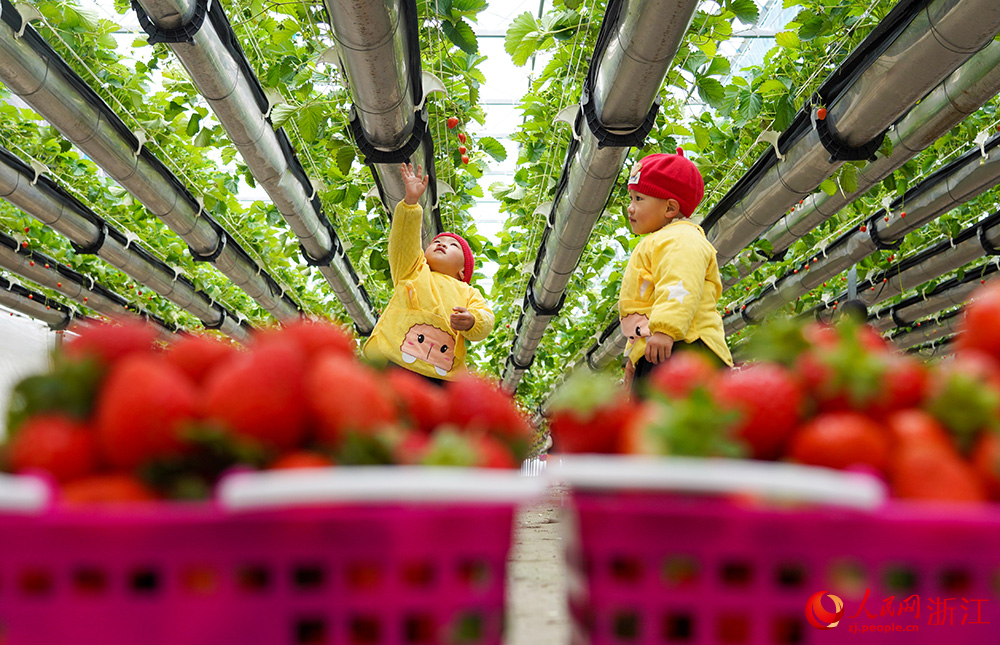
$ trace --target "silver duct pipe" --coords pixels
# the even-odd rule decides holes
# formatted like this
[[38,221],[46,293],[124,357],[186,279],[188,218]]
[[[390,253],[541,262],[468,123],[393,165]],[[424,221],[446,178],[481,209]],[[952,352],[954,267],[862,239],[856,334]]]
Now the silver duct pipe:
[[[431,187],[420,199],[424,214],[422,233],[425,247],[442,228],[434,197],[437,193],[428,141],[423,136],[427,118],[416,108],[424,102],[419,56],[412,53],[419,52],[416,6],[413,0],[358,0],[351,2],[323,0],[329,15],[341,68],[347,80],[352,99],[351,118],[355,136],[379,187],[384,207],[391,214],[395,206],[405,195],[405,189],[399,174],[399,163],[405,158],[416,167],[421,165],[430,176]],[[398,153],[391,162],[378,163],[379,153]]]
[[[821,192],[811,194],[789,214],[781,218],[762,238],[771,244],[774,255],[780,255],[798,239],[868,191],[975,111],[1000,91],[1000,42],[991,42],[941,83],[886,133],[893,143],[893,153],[887,157],[880,156],[868,164],[859,172],[857,190],[846,194],[839,191],[832,196]],[[724,288],[729,288],[764,263],[753,256],[749,266],[737,262],[739,278],[724,281]]]
[[[262,186],[298,238],[307,261],[316,263],[361,333],[367,335],[374,327],[375,315],[339,240],[320,208],[306,174],[292,152],[290,143],[285,147],[266,117],[263,92],[242,51],[234,52],[226,43],[232,39],[231,28],[219,3],[214,3],[196,33],[186,33],[187,42],[168,40],[170,48],[184,66],[200,94],[205,97],[247,164],[257,182]],[[198,8],[193,0],[138,0],[152,24],[147,29],[153,41],[190,24]]]
[[941,317],[938,321],[925,320],[918,326],[913,326],[909,331],[902,331],[888,339],[897,348],[903,350],[957,333],[962,318],[960,310]]
[[216,222],[203,212],[196,201],[162,163],[144,149],[120,119],[65,63],[29,25],[19,38],[5,18],[0,29],[0,80],[48,121],[189,244],[193,255],[209,260],[252,298],[278,318],[289,318],[299,315],[298,307],[277,283],[259,267],[236,242],[230,239]]
[[[618,22],[599,44],[588,80],[592,87],[585,87],[581,108],[574,122],[574,137],[580,140],[571,144],[532,277],[502,382],[504,389],[514,391],[531,362],[548,323],[559,311],[569,279],[579,262],[594,225],[602,214],[632,142],[621,141],[608,145],[622,134],[640,132],[650,118],[651,110],[667,71],[693,17],[698,0],[638,0],[624,3],[609,3],[608,12],[619,11]],[[600,129],[592,130],[594,120]]]
[[932,315],[945,309],[961,305],[965,303],[976,289],[981,286],[979,280],[972,280],[959,283],[952,288],[931,294],[914,302],[886,308],[873,313],[868,322],[877,330],[883,332],[898,326],[900,322],[912,323]]
[[875,151],[863,149],[870,144],[880,142],[882,132],[974,53],[987,44],[1000,30],[1000,4],[993,0],[935,0],[917,14],[886,48],[827,108],[826,118],[810,129],[734,204],[715,221],[707,233],[718,252],[719,264],[725,264],[837,170],[852,154],[838,155],[821,141],[820,127],[824,128],[838,145],[852,151],[861,149],[864,156],[871,156]]
[[53,182],[44,177],[33,180],[29,167],[5,150],[0,149],[0,197],[70,239],[81,252],[92,252],[110,264],[197,317],[207,327],[216,329],[242,343],[249,341],[248,332],[236,317],[203,292],[195,289],[190,280],[183,278],[181,272],[157,261],[136,242],[101,221],[73,198],[60,192]]
[[0,276],[0,305],[46,323],[53,330],[65,330],[74,319],[74,312],[64,305],[57,302],[48,300],[43,294],[29,290]]
[[[992,154],[982,157],[978,148],[958,160],[944,172],[928,179],[904,195],[905,210],[897,207],[888,213],[880,211],[869,220],[866,232],[853,230],[808,262],[809,269],[800,268],[797,273],[786,274],[757,298],[747,303],[737,312],[724,319],[725,330],[729,335],[742,328],[750,321],[755,321],[817,287],[824,281],[847,269],[881,248],[894,248],[906,234],[1000,183],[1000,154]],[[1000,138],[994,138],[989,145],[991,150],[1000,142]]]

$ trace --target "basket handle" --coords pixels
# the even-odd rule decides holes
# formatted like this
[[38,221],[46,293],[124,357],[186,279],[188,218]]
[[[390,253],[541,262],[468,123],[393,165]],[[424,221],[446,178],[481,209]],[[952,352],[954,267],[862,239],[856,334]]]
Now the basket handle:
[[544,491],[548,483],[537,477],[524,477],[516,470],[446,467],[360,466],[289,470],[236,472],[225,476],[216,487],[216,500],[222,507],[233,510],[327,503],[362,502],[458,502],[523,503],[539,497]]
[[887,496],[885,483],[875,476],[864,473],[785,463],[737,459],[592,455],[565,455],[546,471],[550,478],[580,489],[595,490],[634,489],[732,494],[749,493],[764,497],[867,509],[877,508],[885,502]]
[[0,473],[0,512],[26,513],[30,514],[40,513],[49,507],[52,496],[50,486],[43,478],[27,475],[12,475]]

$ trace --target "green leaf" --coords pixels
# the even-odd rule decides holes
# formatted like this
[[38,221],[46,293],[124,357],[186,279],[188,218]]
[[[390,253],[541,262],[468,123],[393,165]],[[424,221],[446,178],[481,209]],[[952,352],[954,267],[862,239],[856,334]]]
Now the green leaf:
[[477,142],[480,148],[494,159],[499,162],[506,160],[507,156],[506,150],[500,142],[491,137],[482,137]]
[[728,4],[728,9],[736,15],[737,19],[746,24],[751,25],[756,23],[759,19],[759,10],[754,0],[731,0]]
[[274,105],[270,113],[270,118],[272,126],[275,130],[283,126],[293,114],[294,115],[298,108],[284,103]]
[[708,129],[696,124],[692,124],[692,128],[696,144],[700,150],[707,150],[711,144],[710,133]]
[[212,135],[211,131],[207,128],[203,128],[198,132],[198,136],[194,139],[194,145],[200,147],[206,147],[210,145],[212,141]]
[[445,34],[454,44],[467,53],[474,54],[478,51],[478,43],[475,34],[470,26],[464,20],[460,19],[456,22],[445,20],[442,24],[442,29]]
[[343,146],[337,150],[336,158],[337,167],[345,177],[350,171],[351,166],[356,156],[355,149],[351,146]]
[[189,137],[193,137],[199,131],[200,125],[201,115],[197,113],[193,113],[187,125],[186,133]]
[[841,188],[848,194],[855,193],[858,189],[858,168],[852,164],[848,163],[841,167],[839,180]]
[[823,31],[826,22],[824,18],[817,16],[805,22],[798,30],[798,37],[804,41],[812,40]]
[[724,102],[725,98],[725,90],[721,82],[714,78],[704,76],[697,78],[698,94],[703,101],[715,109],[720,109]]
[[775,110],[775,117],[772,129],[781,132],[787,129],[791,124],[795,118],[796,112],[791,95],[786,95],[778,99]]
[[737,110],[737,114],[741,123],[747,123],[757,117],[761,112],[763,105],[763,98],[759,93],[743,90],[740,95],[740,101]]
[[825,193],[830,196],[836,195],[837,189],[837,184],[831,179],[827,179],[820,184],[819,188]]
[[800,42],[798,34],[788,31],[778,33],[775,37],[776,44],[782,48],[791,49],[800,49]]
[[539,33],[539,26],[534,16],[529,12],[524,12],[515,18],[506,32],[504,47],[506,52],[510,55],[515,65],[523,66],[536,50]]

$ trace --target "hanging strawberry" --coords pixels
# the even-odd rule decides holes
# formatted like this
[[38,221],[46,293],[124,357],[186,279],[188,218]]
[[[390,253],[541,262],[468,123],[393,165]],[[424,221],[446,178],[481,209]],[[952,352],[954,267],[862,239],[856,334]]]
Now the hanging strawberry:
[[468,156],[463,154],[461,157],[462,163],[464,164],[468,164],[470,160]]
[[460,132],[457,136],[459,140],[462,144],[466,143],[467,138],[465,133]]
[[460,146],[458,150],[459,150],[460,154],[465,155],[467,152],[467,148],[464,146]]
[[459,121],[460,120],[456,117],[452,116],[447,119],[447,126],[449,129],[453,129],[458,125]]

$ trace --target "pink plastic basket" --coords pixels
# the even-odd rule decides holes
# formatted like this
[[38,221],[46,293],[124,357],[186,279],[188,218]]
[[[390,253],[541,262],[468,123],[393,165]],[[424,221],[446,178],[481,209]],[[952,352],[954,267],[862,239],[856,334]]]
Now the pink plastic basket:
[[435,499],[404,501],[320,501],[316,495],[303,497],[297,506],[274,502],[234,503],[238,511],[211,504],[185,506],[166,504],[86,511],[50,510],[38,515],[0,513],[0,642],[4,645],[82,645],[366,644],[470,643],[498,645],[502,642],[505,564],[510,545],[515,500],[528,490],[517,482],[518,493],[479,501]]
[[[618,482],[603,491],[593,476],[571,493],[567,552],[573,643],[598,645],[681,643],[691,645],[838,644],[860,642],[898,645],[982,645],[1000,641],[1000,509],[958,509],[889,503],[870,510],[830,505],[777,505],[731,496],[631,488]],[[842,601],[843,613],[836,627],[810,613],[811,600],[820,591],[822,610],[835,612],[833,595]]]

